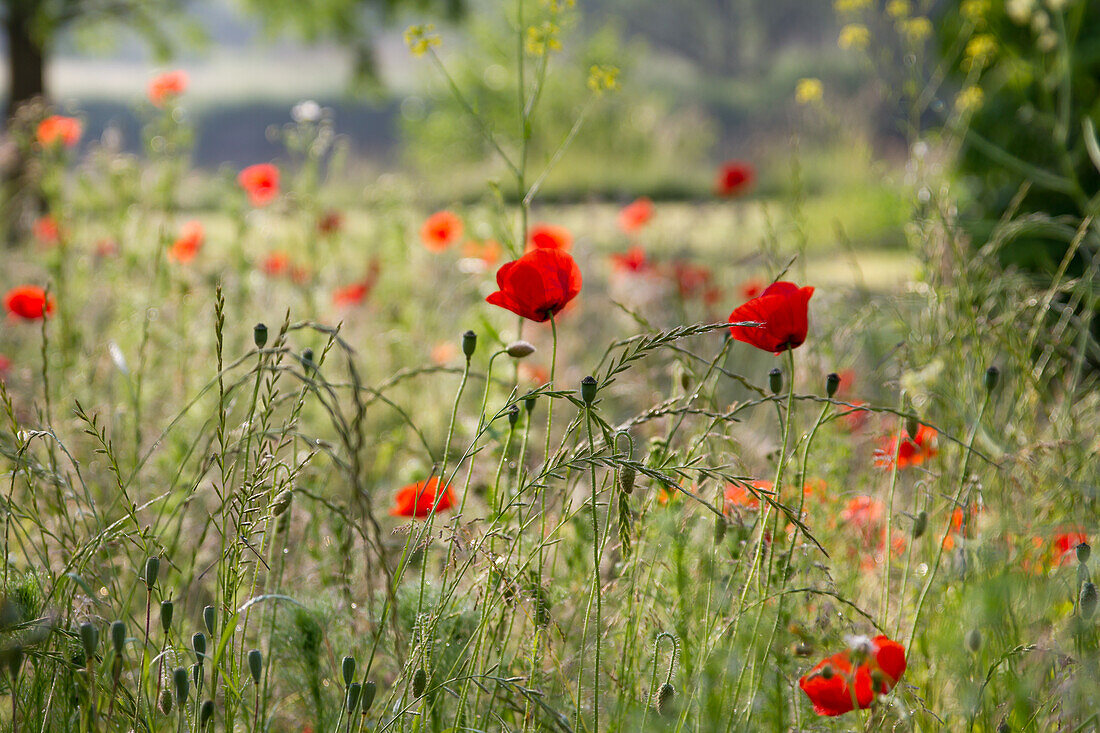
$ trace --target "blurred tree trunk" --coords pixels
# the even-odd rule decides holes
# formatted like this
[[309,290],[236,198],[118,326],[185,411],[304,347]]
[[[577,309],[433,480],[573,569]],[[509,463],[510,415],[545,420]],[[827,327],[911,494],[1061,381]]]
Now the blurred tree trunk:
[[8,49],[10,77],[9,92],[6,114],[9,124],[19,106],[30,100],[43,95],[45,91],[44,68],[44,50],[41,43],[32,35],[31,18],[27,15],[20,13],[14,8],[9,8],[7,23]]
[[21,229],[41,205],[40,197],[24,185],[28,174],[27,161],[10,134],[18,120],[21,107],[45,95],[44,59],[44,46],[32,31],[32,3],[9,2],[5,21],[8,43],[9,88],[5,114],[5,129],[9,134],[3,143],[2,166],[0,173],[0,239],[10,246],[18,241]]

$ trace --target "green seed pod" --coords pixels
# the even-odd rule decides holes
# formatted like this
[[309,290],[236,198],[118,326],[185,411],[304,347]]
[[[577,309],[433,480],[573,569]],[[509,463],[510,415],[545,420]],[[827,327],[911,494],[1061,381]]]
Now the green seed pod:
[[346,704],[347,713],[350,715],[354,713],[358,705],[361,691],[361,685],[357,681],[348,685]]
[[966,645],[970,652],[976,653],[980,650],[982,643],[982,635],[979,629],[974,628],[967,633],[965,641]]
[[427,674],[423,668],[419,668],[415,672],[412,685],[412,693],[414,698],[418,698],[423,695],[427,686]]
[[196,632],[192,638],[192,645],[196,658],[197,664],[201,666],[203,664],[207,647],[205,635],[201,632]]
[[1098,599],[1098,594],[1096,585],[1091,582],[1085,582],[1081,588],[1079,600],[1079,607],[1081,615],[1086,620],[1091,618],[1096,610]]
[[657,698],[656,705],[657,713],[662,715],[670,711],[669,707],[675,695],[675,688],[670,683],[666,682],[660,687]]
[[992,392],[998,384],[1000,375],[999,369],[995,366],[991,366],[986,369],[984,380],[984,385],[987,392]]
[[365,716],[372,705],[376,695],[377,689],[376,683],[372,681],[368,681],[363,684],[361,696],[362,698],[362,712]]
[[167,634],[170,629],[172,621],[174,609],[174,603],[170,600],[161,601],[160,610],[160,618],[163,632]]
[[841,378],[837,373],[833,372],[828,374],[826,378],[826,391],[827,397],[831,398],[834,397],[841,383]]
[[587,376],[581,380],[580,392],[582,400],[586,406],[590,407],[595,398],[598,386],[597,380],[591,376]]
[[714,541],[716,545],[722,543],[726,535],[727,527],[727,522],[724,516],[716,515],[715,522]]
[[212,638],[216,637],[215,631],[216,613],[215,608],[210,605],[204,607],[203,612],[203,618],[205,627]]
[[257,649],[253,649],[248,652],[247,661],[249,669],[253,682],[258,685],[260,682],[263,666],[263,656],[261,651]]
[[507,412],[507,416],[510,427],[514,427],[518,423],[520,412],[518,405],[511,405]]
[[144,577],[147,589],[151,592],[157,581],[159,573],[160,561],[159,557],[153,556],[147,559],[145,567],[145,572]]
[[1080,542],[1075,548],[1076,558],[1081,565],[1085,565],[1088,561],[1091,555],[1091,546],[1085,542]]
[[268,328],[263,322],[255,324],[254,329],[254,342],[257,348],[261,349],[266,345],[268,337]]
[[183,668],[176,668],[173,673],[173,683],[176,703],[180,706],[184,705],[188,699],[190,682],[187,670]]
[[200,730],[204,730],[212,720],[214,712],[214,701],[209,699],[203,702],[200,709]]
[[632,494],[634,488],[636,477],[636,469],[632,466],[624,465],[620,467],[618,475],[617,482],[619,490],[625,494]]
[[353,656],[345,656],[342,661],[342,674],[345,686],[349,686],[355,674],[356,662]]
[[161,691],[159,699],[159,709],[165,716],[170,715],[173,709],[173,705],[174,699],[171,691],[167,688]]
[[477,344],[477,334],[471,330],[467,330],[462,336],[462,351],[467,360],[469,360],[475,352]]
[[770,370],[768,374],[769,382],[769,388],[773,394],[777,394],[782,390],[783,382],[783,378],[782,371],[777,367]]
[[513,358],[518,359],[524,358],[534,353],[536,349],[533,345],[526,341],[520,341],[512,342],[506,349],[507,355]]
[[524,405],[529,415],[534,411],[537,401],[537,396],[529,396],[524,399]]
[[126,624],[120,620],[115,620],[110,627],[110,636],[115,652],[120,655],[122,653],[126,637]]
[[928,515],[926,511],[921,510],[914,519],[912,530],[912,535],[914,539],[920,538],[923,535],[927,528]]
[[293,491],[290,489],[284,489],[277,494],[274,499],[271,506],[272,515],[275,517],[281,516],[291,505],[293,497]]
[[91,669],[97,651],[99,638],[99,632],[95,625],[89,622],[85,622],[80,627],[79,631],[87,666]]
[[916,417],[909,417],[906,421],[906,431],[910,439],[915,439],[918,433],[920,425]]

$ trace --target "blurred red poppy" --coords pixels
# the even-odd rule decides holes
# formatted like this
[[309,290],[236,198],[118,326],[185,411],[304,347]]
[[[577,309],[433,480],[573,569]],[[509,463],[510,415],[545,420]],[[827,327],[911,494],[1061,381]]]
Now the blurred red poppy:
[[613,269],[618,272],[633,274],[641,274],[649,272],[654,269],[652,265],[647,259],[645,251],[641,246],[636,245],[631,247],[626,253],[614,253],[610,255],[611,264]]
[[527,250],[529,252],[533,249],[553,249],[566,251],[570,250],[573,242],[572,234],[565,227],[543,223],[539,223],[529,230]]
[[204,244],[205,238],[204,228],[201,222],[197,220],[189,220],[181,226],[179,235],[168,251],[169,260],[182,264],[191,263]]
[[45,147],[51,147],[60,144],[68,148],[74,147],[80,140],[82,133],[82,125],[80,121],[74,118],[58,115],[52,115],[41,121],[37,127],[36,136],[39,143]]
[[501,246],[496,240],[488,239],[481,242],[471,240],[466,242],[463,247],[463,257],[482,260],[486,266],[491,266],[496,264],[500,257],[502,250]]
[[60,238],[60,229],[56,220],[51,215],[44,215],[35,220],[33,227],[33,233],[36,240],[43,245],[51,246],[57,244]]
[[752,187],[755,177],[755,170],[751,164],[743,161],[732,160],[726,162],[720,166],[716,184],[716,189],[718,194],[725,197],[732,197],[740,195],[746,192]]
[[808,303],[814,292],[814,287],[799,287],[792,283],[781,281],[772,284],[759,296],[750,300],[733,311],[729,318],[729,322],[758,322],[764,324],[758,327],[732,326],[731,333],[734,339],[777,354],[800,346],[806,339],[808,328]]
[[672,275],[677,285],[678,293],[681,299],[688,300],[700,294],[706,299],[709,291],[713,288],[712,283],[713,277],[711,271],[704,266],[695,265],[689,262],[679,260],[672,263]]
[[394,516],[400,516],[414,518],[427,518],[433,511],[433,506],[436,512],[449,510],[453,507],[454,499],[450,485],[446,486],[437,496],[438,478],[434,477],[424,481],[420,481],[401,488],[395,495],[395,503],[390,512]]
[[289,256],[285,251],[277,250],[268,254],[261,264],[261,268],[265,274],[276,277],[284,275],[288,272],[290,265],[290,260]]
[[1057,534],[1054,538],[1053,542],[1053,546],[1056,552],[1058,564],[1066,564],[1072,562],[1075,556],[1075,548],[1082,543],[1087,543],[1088,539],[1087,535],[1083,532],[1079,531],[1071,531]]
[[29,320],[39,319],[53,314],[55,307],[55,303],[52,297],[48,297],[44,289],[31,285],[22,285],[8,291],[4,298],[4,305],[10,314]]
[[442,210],[433,214],[426,219],[420,230],[420,236],[423,243],[430,251],[439,252],[444,250],[461,237],[464,228],[462,220],[455,214],[448,210]]
[[840,416],[842,426],[848,431],[853,433],[858,431],[865,425],[870,414],[868,410],[858,408],[867,404],[867,403],[860,400],[853,400],[849,402],[856,408],[841,408],[846,410]]
[[157,107],[162,107],[166,101],[172,100],[185,92],[189,83],[189,76],[185,71],[175,70],[162,73],[153,78],[148,85],[148,96],[152,104]]
[[338,289],[334,292],[333,299],[334,304],[339,307],[348,307],[360,304],[367,298],[372,291],[377,281],[380,270],[380,261],[375,257],[371,262],[367,274],[364,279],[347,286]]
[[[759,508],[759,498],[743,484],[728,482],[724,494],[724,512],[728,515],[743,509],[753,510]],[[774,485],[771,481],[761,480],[753,480],[750,485],[754,488],[768,492],[772,491]]]
[[821,662],[800,679],[799,685],[811,702],[816,714],[824,716],[838,716],[857,708],[864,709],[870,706],[876,696],[888,693],[898,681],[906,668],[904,646],[880,634],[872,639],[858,638],[851,641],[849,649],[829,657]]
[[112,238],[106,237],[97,241],[95,245],[95,253],[97,257],[104,258],[116,256],[119,252],[119,247],[117,241]]
[[916,436],[905,435],[899,448],[897,436],[884,438],[880,446],[875,452],[875,465],[883,468],[892,469],[895,455],[898,459],[898,468],[921,465],[926,459],[937,456],[936,438],[938,434],[935,429],[925,425],[919,425]]
[[579,268],[571,256],[563,250],[538,248],[527,253],[517,260],[502,265],[496,276],[498,290],[487,297],[485,301],[537,322],[544,322],[561,311],[581,291],[582,279]]
[[11,364],[10,359],[0,353],[0,376],[4,375],[10,370]]
[[279,170],[275,165],[268,163],[262,163],[249,166],[240,171],[238,178],[239,185],[244,189],[252,205],[258,207],[265,206],[275,199],[279,192],[279,183],[280,175]]
[[872,531],[882,518],[885,510],[884,504],[880,501],[869,496],[858,496],[849,500],[845,508],[839,515],[843,521],[852,525],[866,535],[872,535]]
[[344,220],[343,214],[337,210],[328,210],[318,219],[317,226],[318,231],[322,234],[329,235],[336,233],[342,229]]
[[618,223],[621,230],[627,233],[632,233],[640,230],[650,221],[654,213],[654,205],[648,197],[641,197],[619,210]]

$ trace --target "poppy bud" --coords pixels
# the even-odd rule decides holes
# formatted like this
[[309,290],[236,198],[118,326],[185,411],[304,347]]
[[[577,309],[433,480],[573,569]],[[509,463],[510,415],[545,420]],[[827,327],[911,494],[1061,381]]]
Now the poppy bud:
[[507,413],[509,424],[512,428],[518,423],[520,411],[517,405],[511,405],[508,410]]
[[360,683],[356,682],[349,685],[347,693],[347,711],[349,715],[354,713],[358,705],[361,689]]
[[666,682],[660,687],[657,698],[656,707],[658,714],[663,714],[668,711],[668,707],[675,695],[675,689],[670,683]]
[[377,689],[376,684],[372,681],[368,681],[363,684],[361,696],[362,700],[362,712],[365,716],[373,703]]
[[477,341],[477,336],[475,332],[471,330],[467,330],[462,336],[462,351],[468,361],[476,351]]
[[919,430],[919,422],[916,417],[908,417],[906,423],[906,431],[910,439],[915,439]]
[[114,647],[116,654],[121,654],[124,646],[126,634],[126,625],[122,620],[113,621],[110,627],[110,635],[113,647]]
[[201,689],[204,676],[204,666],[198,663],[191,666],[192,678],[196,687],[197,694],[201,694]]
[[7,659],[10,677],[14,681],[18,676],[23,660],[23,648],[21,644],[16,644],[8,649],[8,659]]
[[812,645],[804,641],[796,643],[793,651],[796,656],[803,657],[807,657],[813,654],[814,648]]
[[820,674],[823,679],[827,681],[831,679],[834,675],[834,671],[831,665],[827,664],[820,670]]
[[686,392],[690,389],[691,385],[691,376],[687,371],[680,373],[680,385],[682,389]]
[[922,510],[918,514],[915,518],[912,529],[912,535],[914,539],[920,538],[926,530],[928,517],[927,512]]
[[190,683],[187,670],[183,668],[176,668],[173,673],[173,681],[176,703],[182,707],[186,702],[189,694],[189,689]]
[[250,674],[254,683],[258,685],[262,676],[263,656],[261,651],[257,649],[253,649],[248,652],[247,659]]
[[506,349],[507,356],[517,359],[525,358],[535,352],[536,348],[528,342],[520,340],[512,343]]
[[778,394],[782,389],[783,382],[782,371],[778,368],[773,368],[768,372],[769,384],[769,388],[773,394]]
[[535,408],[537,400],[537,396],[529,396],[524,399],[524,404],[528,414],[531,414]]
[[196,656],[197,664],[201,666],[204,661],[206,650],[206,636],[201,632],[196,632],[192,638],[192,646]]
[[200,730],[204,730],[211,721],[214,713],[214,701],[209,699],[203,702],[200,709]]
[[173,696],[170,690],[166,688],[161,692],[159,700],[159,708],[164,715],[170,715],[173,708]]
[[85,622],[80,627],[79,631],[87,665],[91,669],[98,646],[99,636],[98,630],[95,625],[89,622]]
[[1087,563],[1091,555],[1091,546],[1085,542],[1081,542],[1075,547],[1075,551],[1078,562],[1083,565]]
[[976,628],[974,628],[967,633],[965,641],[967,647],[972,653],[976,653],[980,650],[982,643],[982,636],[980,630]]
[[590,407],[596,395],[598,383],[594,377],[587,376],[581,380],[581,387],[580,391],[582,399],[586,406]]
[[427,685],[427,674],[423,668],[419,668],[415,672],[412,685],[412,693],[415,699],[423,695]]
[[254,327],[254,342],[257,348],[261,349],[266,345],[268,337],[268,327],[262,323],[257,323]]
[[145,567],[145,573],[144,577],[147,587],[150,592],[155,585],[158,578],[160,562],[159,557],[153,556],[147,559]]
[[1082,585],[1079,600],[1079,607],[1081,615],[1084,619],[1090,619],[1096,611],[1098,596],[1096,585],[1091,582],[1086,582]]
[[618,475],[618,487],[623,494],[631,494],[634,488],[636,476],[636,471],[633,466],[625,465],[620,468]]
[[345,686],[349,685],[354,677],[355,674],[356,662],[353,656],[345,656],[342,661],[342,674]]
[[714,544],[720,544],[725,538],[727,527],[727,523],[724,516],[716,515],[715,521]]
[[837,373],[833,372],[828,374],[826,378],[826,392],[828,397],[831,398],[836,394],[841,382],[841,378]]
[[208,633],[213,637],[215,636],[215,630],[216,612],[214,607],[210,605],[204,607],[203,612],[203,620]]
[[281,515],[289,508],[293,497],[293,493],[291,489],[284,489],[276,495],[272,503],[272,514],[275,518]]
[[301,354],[301,360],[303,367],[307,373],[312,373],[316,368],[314,361],[314,351],[310,348],[305,348]]
[[161,601],[160,610],[160,617],[162,628],[165,634],[167,634],[171,626],[174,608],[174,603],[170,600]]
[[987,392],[992,392],[996,387],[999,381],[1000,372],[996,366],[991,366],[986,369],[984,380],[984,385]]

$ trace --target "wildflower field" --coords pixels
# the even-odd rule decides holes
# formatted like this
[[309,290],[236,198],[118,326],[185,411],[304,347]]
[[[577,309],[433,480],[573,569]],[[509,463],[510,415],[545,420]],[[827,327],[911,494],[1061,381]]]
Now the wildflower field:
[[[269,136],[283,151],[272,159],[208,170],[193,165],[192,83],[185,72],[148,70],[139,153],[88,138],[81,111],[40,101],[19,109],[6,134],[24,162],[0,270],[0,483],[4,552],[0,608],[0,722],[7,731],[931,731],[1090,731],[1100,729],[1100,618],[1090,545],[1100,531],[1099,152],[1100,11],[1089,1],[836,2],[839,47],[877,68],[904,144],[892,158],[851,142],[828,85],[808,75],[787,90],[799,118],[779,157],[715,157],[691,194],[541,198],[594,118],[630,83],[613,63],[570,56],[573,2],[510,0],[497,11],[509,31],[503,117],[452,68],[476,49],[454,48],[428,18],[404,31],[408,59],[436,81],[483,150],[483,161],[436,172],[436,187],[346,166],[330,108],[302,101]],[[555,147],[533,145],[558,72],[579,82]]]

